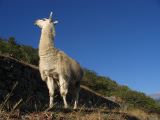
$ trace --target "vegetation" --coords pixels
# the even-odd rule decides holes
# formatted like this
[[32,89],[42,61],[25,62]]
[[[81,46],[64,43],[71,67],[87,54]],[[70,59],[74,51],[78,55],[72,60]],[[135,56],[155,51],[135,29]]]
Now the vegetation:
[[121,98],[121,101],[118,102],[125,103],[126,106],[127,104],[129,108],[138,108],[148,112],[153,112],[160,113],[160,105],[154,100],[148,96],[147,96],[143,93],[131,90],[131,89],[126,86],[123,86],[118,84],[114,81],[107,77],[99,76],[94,72],[89,70],[84,70],[86,71],[85,76],[82,82],[83,85],[85,85],[99,93],[105,96],[116,96],[117,98]]
[[11,37],[7,40],[0,38],[0,54],[2,54],[13,57],[19,60],[24,61],[31,64],[38,65],[38,49],[35,49],[30,46],[22,45],[17,44],[15,38],[13,37]]
[[[128,108],[137,108],[145,111],[148,112],[160,113],[160,104],[159,104],[154,100],[148,96],[147,96],[143,93],[131,90],[131,89],[126,86],[120,85],[118,84],[114,81],[107,77],[97,75],[94,71],[89,70],[85,69],[85,74],[82,84],[85,85],[91,89],[107,97],[108,96],[114,96],[121,99],[122,100],[117,102],[125,103],[125,106],[126,104]],[[11,37],[7,40],[3,40],[5,39],[0,38],[0,54],[4,54],[15,58],[19,60],[24,61],[31,64],[38,65],[38,49],[33,48],[30,46],[21,45],[17,44],[14,37]]]
[[160,105],[160,99],[158,100],[156,100],[159,105]]

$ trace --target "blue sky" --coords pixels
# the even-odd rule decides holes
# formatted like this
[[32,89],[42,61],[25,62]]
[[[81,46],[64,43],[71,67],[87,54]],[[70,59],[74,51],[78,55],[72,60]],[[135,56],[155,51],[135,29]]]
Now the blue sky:
[[34,21],[39,18],[44,18],[49,16],[50,11],[53,11],[54,18],[60,22],[56,26],[56,31],[57,35],[55,39],[55,43],[56,47],[66,52],[70,56],[75,59],[84,67],[96,71],[100,75],[108,76],[120,84],[127,85],[132,89],[150,94],[160,92],[160,21],[160,1],[156,0],[0,0],[0,37],[7,38],[11,36],[15,37],[18,43],[32,46],[37,48],[38,46],[40,34],[40,30],[33,25]]

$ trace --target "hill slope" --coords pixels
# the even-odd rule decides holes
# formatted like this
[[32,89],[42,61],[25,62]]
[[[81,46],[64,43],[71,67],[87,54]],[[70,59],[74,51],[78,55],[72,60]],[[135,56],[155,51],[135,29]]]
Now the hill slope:
[[[93,120],[102,119],[100,120],[106,119],[110,119],[133,120],[138,120],[140,119],[134,116],[134,115],[123,112],[115,111],[114,112],[110,111],[113,108],[119,108],[119,104],[118,104],[107,99],[103,97],[103,96],[96,92],[83,85],[81,87],[80,93],[80,97],[79,101],[81,105],[79,105],[80,109],[76,111],[71,110],[73,109],[68,109],[66,110],[62,109],[62,103],[63,105],[61,98],[58,93],[58,91],[56,92],[55,101],[56,106],[54,110],[54,112],[43,112],[46,110],[48,102],[48,90],[45,83],[40,79],[40,75],[37,67],[33,65],[27,64],[23,62],[21,62],[13,58],[0,55],[0,118],[3,119],[13,120],[22,119],[32,120],[35,119],[45,120],[56,119],[77,120],[81,119],[86,120],[90,119]],[[71,95],[67,96],[67,97],[71,104]],[[4,112],[4,110],[8,110],[12,112]],[[108,108],[110,109],[105,109]]]
[[[96,73],[90,70],[86,69],[85,70],[85,75],[81,85],[83,85],[87,86],[87,88],[97,92],[106,97],[108,97],[108,96],[116,101],[121,103],[130,108],[130,107],[135,108],[139,108],[148,112],[154,112],[159,113],[160,111],[160,107],[151,97],[147,96],[143,93],[131,90],[131,89],[126,86],[120,85],[114,81],[107,77],[97,75]],[[28,63],[37,65],[38,63],[38,56],[37,49],[35,49],[29,46],[21,45],[20,45],[16,43],[14,38],[12,37],[7,40],[1,39],[0,37],[0,54],[11,56],[19,60],[24,61]],[[21,69],[22,74],[23,74],[27,77],[28,77],[28,73],[31,78],[27,78],[27,80],[29,80],[37,74],[40,74],[36,72],[31,73],[27,71],[23,71],[23,73]],[[8,73],[3,73],[3,70],[0,69],[0,70],[2,73],[0,77],[4,80],[7,79],[3,76],[9,76],[9,75],[12,71],[8,70]],[[33,93],[39,89],[40,87],[34,87]],[[34,83],[29,83],[28,87],[31,84],[36,84]],[[12,77],[15,75],[13,74],[11,75],[10,76]],[[16,80],[18,79],[19,81],[20,75]],[[37,67],[33,67],[33,68],[37,69]],[[47,87],[45,85],[41,87]],[[38,77],[37,79],[39,80],[40,78]],[[43,81],[40,82],[43,84],[45,84],[41,82]],[[0,84],[1,85],[3,86],[3,84]],[[23,86],[26,87],[27,89],[27,86]],[[47,89],[46,92],[48,92]],[[33,65],[28,65],[31,66]],[[18,71],[20,70],[19,68]]]
[[[23,99],[23,104],[21,106],[22,109],[24,107],[26,110],[28,106],[30,110],[34,105],[36,101],[37,105],[39,101],[42,104],[48,104],[48,90],[45,83],[41,80],[39,72],[37,67],[35,66],[24,63],[10,57],[8,57],[0,55],[0,75],[4,75],[0,77],[0,92],[1,96],[0,100],[3,101],[7,95],[12,90],[12,86],[18,81],[18,85],[17,85],[12,93],[12,98],[11,96],[10,101],[8,104],[11,106],[21,99]],[[80,104],[89,107],[93,107],[93,106],[97,107],[104,106],[110,108],[119,107],[119,105],[105,98],[101,95],[91,90],[87,87],[83,85],[81,86],[80,95],[80,101],[79,99]],[[62,104],[62,99],[57,91],[56,95],[56,99],[55,100],[56,104]],[[71,98],[73,97],[69,94],[70,95],[66,98],[71,102]],[[32,104],[30,103],[35,102]],[[26,104],[28,105],[23,105]],[[43,105],[39,106],[40,107]]]

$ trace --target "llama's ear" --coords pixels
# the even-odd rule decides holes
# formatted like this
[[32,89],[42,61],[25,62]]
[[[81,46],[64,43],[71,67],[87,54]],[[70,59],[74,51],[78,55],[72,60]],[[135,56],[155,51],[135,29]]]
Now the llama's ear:
[[52,15],[53,13],[51,11],[49,18],[50,19],[52,19]]
[[59,22],[57,20],[53,22],[54,24],[55,25]]

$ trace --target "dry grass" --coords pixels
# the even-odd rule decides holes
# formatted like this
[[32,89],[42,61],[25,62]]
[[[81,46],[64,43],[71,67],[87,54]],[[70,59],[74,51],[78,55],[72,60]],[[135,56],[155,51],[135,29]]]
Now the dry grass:
[[98,108],[96,109],[91,109],[81,108],[77,110],[67,109],[58,109],[46,112],[40,112],[24,113],[19,111],[5,112],[0,112],[0,120],[5,120],[3,119],[12,120],[140,120],[134,117],[130,116],[129,116],[125,113],[113,112],[103,109]]
[[15,120],[19,119],[28,120],[128,120],[126,119],[122,116],[118,116],[113,114],[104,114],[99,112],[91,113],[76,112],[66,113],[61,112],[57,113],[51,112],[39,112],[24,114],[23,116],[23,113],[21,114],[14,112],[9,112],[11,113],[2,112],[4,113],[0,113],[0,120]]
[[137,109],[133,109],[126,112],[128,113],[128,114],[133,116],[137,116],[139,119],[143,120],[147,120],[148,116],[149,115],[145,112],[141,110]]
[[14,90],[18,84],[18,82],[14,82],[16,83],[14,84],[11,91],[9,91],[11,92],[7,94],[4,100],[0,105],[0,112],[6,109],[11,110],[11,111],[17,109],[17,108],[23,100],[21,97],[18,102],[17,102],[12,106],[11,107],[9,102],[8,102],[11,97]]
[[126,113],[130,116],[134,116],[140,120],[159,120],[160,119],[158,115],[159,114],[152,114],[154,113],[150,114],[145,112],[139,109],[131,109],[127,110],[123,111],[125,110],[121,110],[122,113]]

